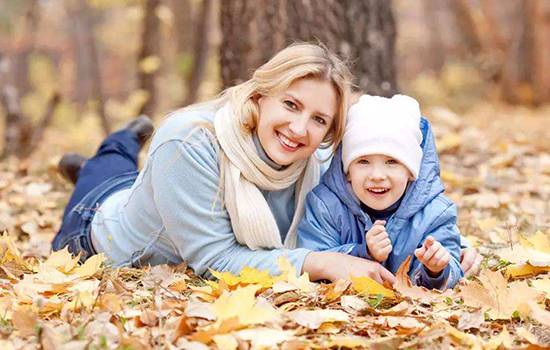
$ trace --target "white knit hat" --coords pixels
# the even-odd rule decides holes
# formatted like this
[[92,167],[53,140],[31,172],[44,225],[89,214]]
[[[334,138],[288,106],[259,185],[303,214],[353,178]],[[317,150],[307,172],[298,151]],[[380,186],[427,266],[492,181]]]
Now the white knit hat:
[[380,154],[395,158],[408,168],[416,180],[417,179],[422,157],[422,150],[420,146],[422,139],[422,134],[420,130],[420,120],[421,116],[418,102],[409,96],[401,95],[395,95],[390,99],[376,96],[364,95],[349,109],[346,128],[342,143],[342,160],[345,174],[347,173],[350,164],[357,158],[365,155]]

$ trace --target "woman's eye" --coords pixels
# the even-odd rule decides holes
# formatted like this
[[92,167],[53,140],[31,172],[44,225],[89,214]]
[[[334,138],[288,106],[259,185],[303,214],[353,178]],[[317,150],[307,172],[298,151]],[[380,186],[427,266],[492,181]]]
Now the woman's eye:
[[323,117],[315,116],[314,119],[316,121],[322,125],[326,125],[326,123],[325,119],[321,118]]
[[290,108],[294,110],[298,109],[297,108],[297,105],[291,101],[287,100],[285,100],[284,103],[286,105]]

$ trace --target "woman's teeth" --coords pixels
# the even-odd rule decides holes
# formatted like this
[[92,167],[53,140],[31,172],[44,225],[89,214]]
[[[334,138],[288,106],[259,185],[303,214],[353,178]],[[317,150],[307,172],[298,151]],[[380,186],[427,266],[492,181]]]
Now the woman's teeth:
[[299,143],[291,141],[282,134],[280,132],[278,135],[280,140],[286,145],[293,148],[297,147],[299,144]]

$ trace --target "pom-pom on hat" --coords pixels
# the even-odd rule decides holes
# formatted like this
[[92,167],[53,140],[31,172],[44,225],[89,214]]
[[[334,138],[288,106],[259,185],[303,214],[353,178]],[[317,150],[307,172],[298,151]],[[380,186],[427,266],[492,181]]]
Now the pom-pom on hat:
[[356,159],[362,156],[377,154],[385,155],[396,159],[408,168],[416,181],[419,172],[422,156],[422,150],[420,146],[422,141],[422,134],[420,130],[420,122],[421,116],[418,102],[411,97],[403,95],[396,95],[391,98],[364,95],[349,109],[345,133],[342,142],[342,158],[344,173],[348,172],[350,164]]

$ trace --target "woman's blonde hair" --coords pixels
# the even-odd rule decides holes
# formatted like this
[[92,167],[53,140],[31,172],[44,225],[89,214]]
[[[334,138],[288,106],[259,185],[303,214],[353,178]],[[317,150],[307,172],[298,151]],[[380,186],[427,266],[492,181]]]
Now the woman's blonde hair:
[[337,146],[342,139],[345,128],[346,118],[351,90],[352,76],[347,64],[323,45],[304,43],[295,43],[279,52],[263,65],[256,69],[251,79],[243,83],[227,89],[221,93],[218,98],[190,107],[192,109],[207,106],[221,106],[229,100],[244,132],[251,133],[255,131],[258,124],[259,115],[258,98],[264,95],[273,95],[284,91],[294,82],[300,79],[316,79],[328,82],[333,86],[337,95],[338,108],[334,121],[321,146],[326,149],[332,145]]

